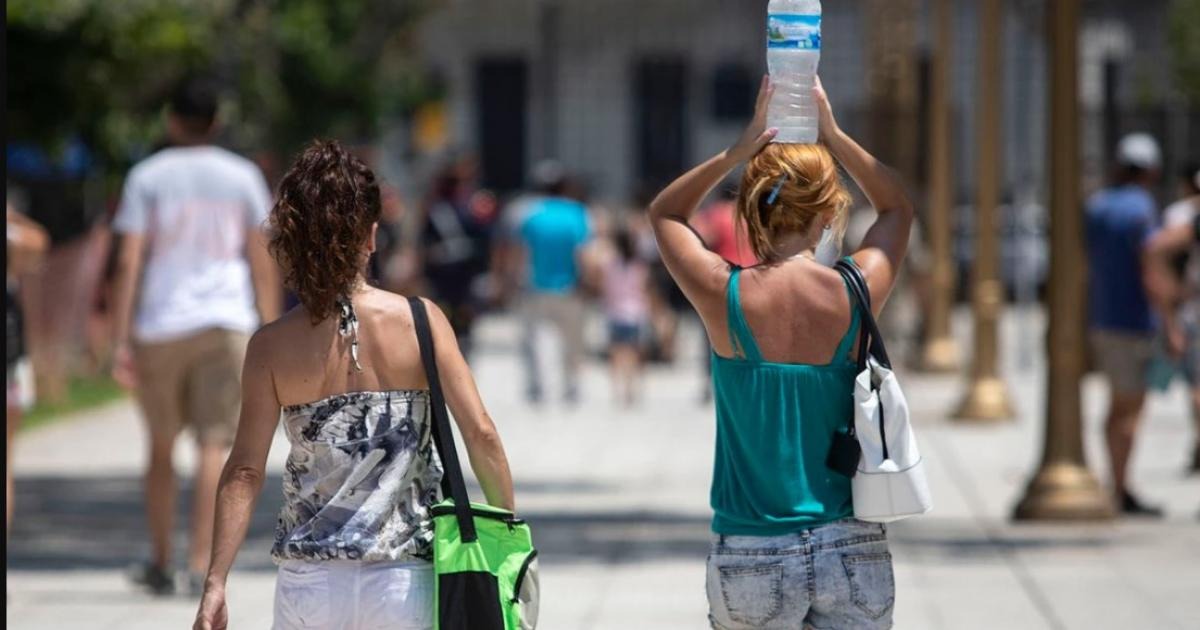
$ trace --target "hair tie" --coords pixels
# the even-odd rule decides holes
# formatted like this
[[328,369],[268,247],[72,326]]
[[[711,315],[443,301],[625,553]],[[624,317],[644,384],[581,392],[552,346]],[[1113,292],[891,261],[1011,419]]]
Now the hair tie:
[[787,180],[787,175],[786,173],[782,175],[774,186],[765,203],[769,206],[774,204],[783,186]]

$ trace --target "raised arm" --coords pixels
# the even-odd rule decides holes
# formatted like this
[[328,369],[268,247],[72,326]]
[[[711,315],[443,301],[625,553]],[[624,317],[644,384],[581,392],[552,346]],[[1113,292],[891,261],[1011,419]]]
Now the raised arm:
[[511,474],[501,439],[493,421],[483,404],[473,377],[457,343],[453,329],[441,309],[428,300],[424,300],[429,316],[436,352],[436,359],[447,403],[464,441],[471,467],[483,490],[488,504],[511,511],[515,511],[515,505]]
[[717,254],[709,250],[688,223],[702,201],[728,174],[763,148],[777,133],[777,129],[766,129],[766,113],[773,89],[768,78],[764,76],[757,99],[754,117],[736,144],[685,173],[665,188],[650,204],[649,215],[665,265],[687,297],[701,312],[721,305],[729,270],[729,264]]
[[194,626],[194,630],[212,630],[224,628],[228,622],[225,589],[229,571],[246,536],[253,509],[264,483],[266,462],[281,410],[270,369],[266,362],[270,342],[261,329],[249,341],[242,377],[242,403],[239,424],[233,447],[222,473],[217,495],[212,553],[202,599]]
[[814,90],[815,100],[818,108],[820,136],[822,141],[863,192],[877,213],[876,221],[866,234],[859,248],[852,256],[867,278],[871,294],[873,309],[878,315],[894,285],[907,249],[914,211],[900,178],[896,172],[879,161],[838,127],[819,77]]

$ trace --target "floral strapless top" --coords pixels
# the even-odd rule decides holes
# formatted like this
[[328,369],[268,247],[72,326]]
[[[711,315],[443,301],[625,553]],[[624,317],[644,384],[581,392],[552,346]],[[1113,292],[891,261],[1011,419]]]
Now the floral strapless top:
[[424,390],[347,393],[306,404],[284,407],[282,422],[291,447],[283,479],[284,504],[279,517],[272,554],[274,561],[295,560],[407,561],[432,559],[432,529],[429,508],[439,500],[442,467],[431,438],[428,391]]

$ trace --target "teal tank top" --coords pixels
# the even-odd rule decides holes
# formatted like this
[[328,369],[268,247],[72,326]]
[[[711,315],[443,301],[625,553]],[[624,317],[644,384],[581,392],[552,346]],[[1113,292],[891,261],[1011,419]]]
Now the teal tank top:
[[716,409],[716,450],[710,500],[714,513],[711,530],[722,535],[771,536],[786,534],[852,516],[850,480],[824,465],[836,431],[849,425],[853,412],[853,385],[856,367],[850,355],[859,325],[858,309],[852,309],[852,320],[830,363],[822,365],[765,362],[742,311],[739,290],[740,269],[733,269],[727,286],[727,314],[734,359],[713,354],[712,371]]

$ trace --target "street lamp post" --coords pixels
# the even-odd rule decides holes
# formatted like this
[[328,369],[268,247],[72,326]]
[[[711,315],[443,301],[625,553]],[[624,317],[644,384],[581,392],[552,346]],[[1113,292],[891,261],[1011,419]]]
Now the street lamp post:
[[1078,317],[1080,305],[1085,303],[1084,251],[1080,205],[1077,80],[1077,57],[1079,0],[1057,0],[1048,3],[1048,29],[1050,109],[1050,222],[1049,329],[1047,337],[1048,379],[1045,435],[1041,463],[1014,512],[1018,520],[1099,520],[1113,517],[1113,506],[1087,467],[1083,451],[1080,384],[1084,368],[1084,329]]
[[917,150],[919,138],[917,126],[912,124],[918,101],[916,51],[919,3],[915,0],[869,0],[865,5],[865,38],[867,59],[866,86],[870,114],[867,120],[869,146],[884,162],[896,165],[907,181],[915,180],[918,160]]
[[1004,290],[998,275],[999,254],[996,224],[999,182],[1000,118],[1000,86],[1002,79],[1001,46],[1003,23],[1002,0],[982,0],[980,11],[980,60],[978,76],[977,161],[974,238],[975,251],[972,272],[972,298],[974,325],[972,363],[967,392],[955,415],[957,419],[977,421],[1005,419],[1013,415],[1007,387],[998,372],[998,321],[1004,298]]
[[926,227],[932,256],[931,300],[928,306],[924,346],[921,351],[920,364],[923,369],[936,372],[954,371],[959,365],[959,348],[951,330],[951,312],[953,308],[956,276],[952,247],[952,213],[951,144],[950,140],[951,124],[948,94],[949,64],[951,58],[953,5],[952,0],[934,0],[934,45],[931,66],[929,102],[928,171],[929,209]]

